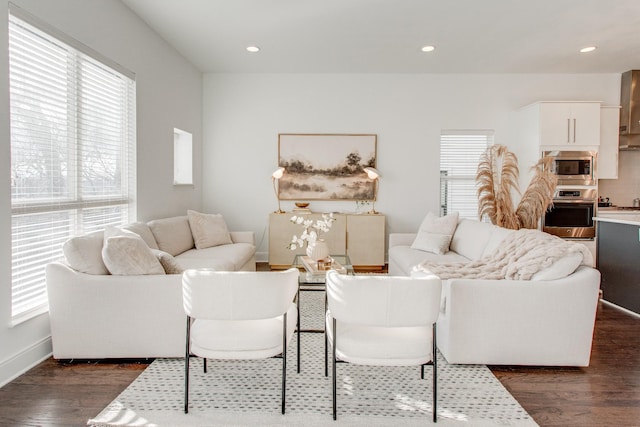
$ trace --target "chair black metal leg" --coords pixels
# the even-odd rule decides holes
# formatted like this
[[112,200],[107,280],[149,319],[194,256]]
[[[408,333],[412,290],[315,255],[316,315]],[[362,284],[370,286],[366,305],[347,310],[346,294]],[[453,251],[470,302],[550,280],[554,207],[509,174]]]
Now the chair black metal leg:
[[297,373],[300,373],[300,360],[301,336],[300,332],[301,332],[300,309],[300,291],[299,286],[298,284],[298,288],[296,300],[297,304],[296,303],[297,309]]
[[285,414],[286,390],[286,364],[287,344],[286,340],[287,334],[287,314],[285,311],[283,318],[283,332],[282,355],[282,389],[281,410],[282,414]]
[[424,366],[426,365],[422,364],[421,367],[421,379],[424,379]]
[[187,316],[186,332],[185,359],[185,382],[184,387],[185,391],[184,398],[184,414],[188,413],[188,405],[189,383],[189,370],[190,348],[190,330],[191,322],[189,316]]
[[332,368],[332,384],[333,406],[333,419],[336,420],[337,418],[337,406],[336,401],[337,389],[336,366],[336,349],[337,345],[336,344],[337,340],[336,331],[336,320],[334,317],[332,324],[333,337],[332,344],[332,359],[333,363]]
[[207,373],[207,358],[205,358],[207,357],[203,358],[203,369],[204,373]]
[[436,331],[436,323],[433,324],[432,345],[433,372],[433,423],[437,422],[437,354]]
[[325,331],[324,335],[325,357],[325,377],[329,376],[328,375],[328,340],[326,328],[327,303],[327,299],[326,292],[325,293],[325,309],[324,311],[325,315],[323,321]]

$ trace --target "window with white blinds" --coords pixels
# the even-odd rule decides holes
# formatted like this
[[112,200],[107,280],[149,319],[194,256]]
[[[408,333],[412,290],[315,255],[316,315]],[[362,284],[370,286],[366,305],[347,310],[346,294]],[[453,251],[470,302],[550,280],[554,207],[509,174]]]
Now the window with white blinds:
[[460,217],[478,219],[478,202],[475,179],[480,156],[493,142],[493,131],[487,130],[447,130],[441,132],[440,149],[440,196],[441,216],[454,212],[459,212]]
[[125,74],[105,63],[100,55],[24,13],[12,8],[9,17],[9,52],[12,228],[12,322],[19,323],[47,309],[45,264],[62,257],[62,245],[69,238],[78,234],[102,229],[107,225],[123,224],[135,218],[135,151],[136,147],[135,106],[135,80],[130,72]]

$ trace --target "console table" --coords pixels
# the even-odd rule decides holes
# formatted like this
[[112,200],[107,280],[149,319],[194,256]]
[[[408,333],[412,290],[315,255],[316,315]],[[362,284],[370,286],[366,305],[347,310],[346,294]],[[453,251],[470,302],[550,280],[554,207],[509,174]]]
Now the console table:
[[[385,234],[386,216],[379,214],[340,214],[334,214],[335,221],[328,233],[323,233],[322,238],[326,241],[332,254],[346,254],[355,268],[382,269],[385,263]],[[287,248],[293,236],[301,234],[301,226],[290,222],[291,217],[299,214],[295,212],[271,213],[269,219],[269,264],[272,269],[290,268],[293,257],[305,253],[305,247],[294,251]],[[322,213],[301,214],[314,221],[322,217]]]

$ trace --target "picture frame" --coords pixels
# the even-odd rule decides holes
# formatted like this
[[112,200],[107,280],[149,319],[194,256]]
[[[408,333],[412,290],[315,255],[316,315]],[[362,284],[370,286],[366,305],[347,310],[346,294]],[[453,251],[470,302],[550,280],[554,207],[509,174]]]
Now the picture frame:
[[368,178],[364,168],[369,167],[376,168],[377,158],[377,134],[298,134],[280,133],[278,137],[278,165],[286,169],[278,184],[278,199],[283,200],[363,200],[375,201],[376,194],[374,181]]

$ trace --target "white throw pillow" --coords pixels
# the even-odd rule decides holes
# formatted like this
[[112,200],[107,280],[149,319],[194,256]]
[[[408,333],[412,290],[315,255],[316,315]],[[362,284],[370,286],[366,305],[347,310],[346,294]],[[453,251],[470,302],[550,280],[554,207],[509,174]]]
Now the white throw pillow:
[[443,217],[436,217],[433,213],[429,212],[422,222],[411,248],[438,254],[443,254],[449,251],[449,246],[458,222],[458,211]]
[[232,243],[230,235],[225,221],[221,214],[206,214],[197,212],[192,210],[187,211],[189,222],[196,248],[201,249]]
[[63,251],[67,264],[73,269],[83,273],[97,275],[107,275],[109,272],[103,261],[102,255],[103,239],[103,232],[97,231],[85,235],[74,237],[66,241],[63,246]]
[[102,255],[104,263],[109,271],[113,275],[136,275],[159,274],[165,274],[164,268],[141,237],[135,233],[109,226],[105,228],[104,237],[104,245],[102,249]]
[[574,252],[558,260],[548,267],[535,273],[531,278],[532,281],[555,280],[566,277],[573,273],[580,265],[583,261],[583,254],[579,252]]
[[142,222],[136,222],[127,224],[120,227],[121,229],[131,231],[139,235],[145,242],[150,249],[159,249],[156,241],[154,236],[149,227],[146,223]]

